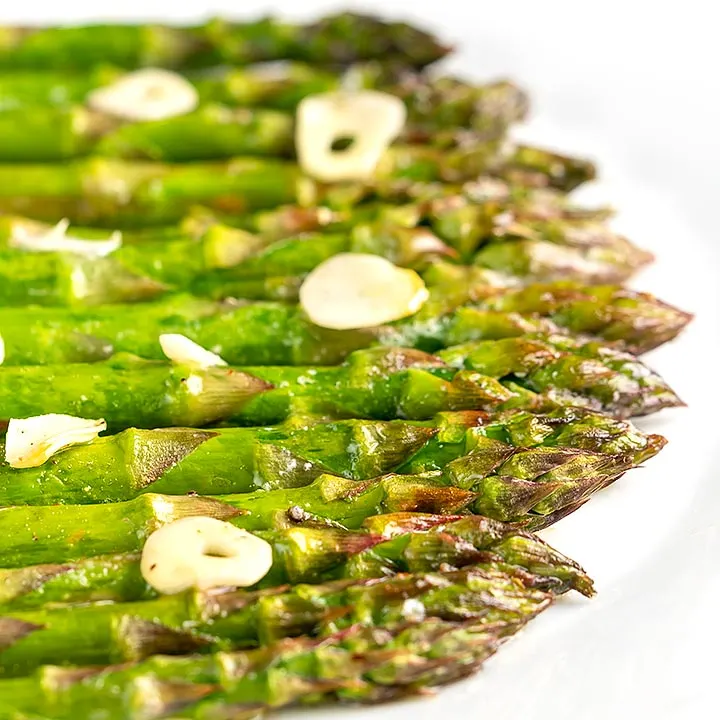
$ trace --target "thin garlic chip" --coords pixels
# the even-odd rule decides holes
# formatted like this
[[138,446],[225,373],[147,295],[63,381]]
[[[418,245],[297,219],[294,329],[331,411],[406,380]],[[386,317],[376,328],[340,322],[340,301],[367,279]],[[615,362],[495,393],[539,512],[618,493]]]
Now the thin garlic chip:
[[88,106],[93,110],[124,119],[136,121],[155,121],[189,113],[197,107],[199,100],[197,90],[188,80],[174,72],[157,68],[145,68],[125,75],[115,82],[91,92],[86,99]]
[[[341,91],[308,96],[300,102],[297,111],[295,142],[299,163],[306,173],[324,182],[369,179],[386,149],[402,130],[406,119],[406,107],[400,99],[390,94],[372,90],[363,90],[355,92]],[[351,144],[344,150],[333,150],[333,143],[343,139],[351,140]]]
[[106,240],[92,240],[68,236],[69,220],[63,219],[47,231],[38,233],[28,231],[21,227],[14,229],[8,241],[9,246],[16,249],[33,252],[62,252],[71,253],[88,257],[105,257],[120,248],[122,244],[122,234],[118,231],[113,232]]
[[160,334],[159,340],[163,353],[174,363],[186,365],[193,368],[202,369],[210,367],[226,366],[227,362],[218,355],[204,348],[182,334]]
[[340,330],[378,326],[414,314],[427,300],[429,293],[422,279],[415,271],[398,267],[380,256],[357,253],[341,253],[323,262],[308,275],[300,289],[300,303],[312,322],[321,327]]
[[49,414],[21,419],[10,419],[7,431],[5,447],[5,461],[14,468],[24,468],[37,467],[43,464],[55,453],[68,446],[93,441],[107,426],[104,419],[87,419],[61,414]]
[[183,518],[165,525],[150,535],[143,548],[141,560],[141,573],[148,584],[162,594],[175,594],[190,588],[205,590],[221,587],[248,587],[258,582],[268,573],[273,563],[273,548],[266,540],[218,519],[201,516]]

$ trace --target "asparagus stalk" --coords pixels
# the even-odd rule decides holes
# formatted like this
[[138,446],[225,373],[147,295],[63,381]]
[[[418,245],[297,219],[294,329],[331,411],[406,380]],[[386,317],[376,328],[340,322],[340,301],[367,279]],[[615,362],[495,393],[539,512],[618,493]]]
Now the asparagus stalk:
[[[580,288],[563,284],[517,291],[501,291],[475,306],[462,306],[448,310],[447,282],[438,281],[438,287],[428,303],[413,317],[376,328],[341,331],[322,329],[309,322],[298,307],[281,303],[220,303],[179,295],[153,303],[72,310],[56,308],[0,308],[0,331],[5,347],[5,365],[57,364],[71,362],[92,362],[105,359],[115,352],[129,352],[148,358],[163,358],[157,337],[162,333],[180,333],[219,353],[229,364],[328,365],[343,361],[351,351],[380,344],[413,347],[432,352],[449,345],[485,339],[490,340],[556,330],[557,324],[577,333],[589,333],[612,340],[627,338],[630,349],[644,350],[657,346],[663,340],[674,336],[690,319],[687,314],[644,295],[617,288],[600,289]],[[471,281],[451,285],[463,297],[478,291]],[[503,296],[511,299],[523,314],[501,307]]]
[[[411,696],[472,674],[497,648],[501,642],[525,625],[522,621],[498,622],[494,625],[430,618],[422,623],[410,622],[381,629],[359,625],[315,640],[307,637],[283,640],[259,649],[217,653],[210,655],[156,656],[140,661],[101,668],[81,668],[43,667],[30,677],[0,681],[0,701],[6,709],[40,713],[51,720],[73,720],[91,712],[100,720],[120,720],[128,717],[179,718],[228,718],[256,717],[265,711],[294,704],[313,705],[331,700],[374,703]],[[524,622],[534,615],[529,610]],[[538,601],[535,615],[542,608]]]
[[[476,256],[476,267],[434,266],[436,258],[457,256],[455,250],[422,226],[417,225],[422,216],[413,207],[395,208],[380,206],[377,218],[363,220],[361,212],[352,226],[339,220],[321,232],[306,232],[322,213],[302,213],[291,208],[249,221],[266,230],[259,235],[225,225],[211,216],[194,214],[176,228],[164,228],[133,236],[109,257],[96,260],[56,257],[49,254],[34,260],[23,251],[3,251],[4,273],[7,277],[1,298],[8,304],[88,305],[123,301],[143,300],[173,288],[216,298],[262,294],[262,289],[285,288],[284,299],[296,293],[305,273],[338,252],[367,252],[388,258],[396,264],[421,269],[431,263],[427,278],[457,296],[461,286],[469,298],[479,293],[478,288],[527,280],[570,277],[592,283],[605,279],[625,279],[645,261],[645,254],[623,239],[599,229],[585,247],[575,247],[571,237],[582,228],[575,222],[557,222],[545,228],[547,239],[507,240],[484,247]],[[0,243],[11,243],[19,236],[47,233],[49,226],[23,217],[0,216]],[[80,227],[72,231],[76,236],[101,239],[104,231]],[[305,231],[298,235],[277,239],[291,223]],[[535,234],[538,223],[526,229]],[[492,271],[482,268],[483,264],[492,266]]]
[[[365,522],[369,530],[351,531],[335,527],[298,526],[260,534],[273,544],[274,564],[269,574],[251,589],[259,590],[287,583],[316,583],[345,578],[361,579],[465,567],[471,565],[517,573],[524,570],[531,574],[525,582],[546,591],[562,593],[572,589],[590,597],[594,592],[592,581],[578,565],[533,535],[514,526],[496,522],[480,516],[443,516],[398,513],[373,517]],[[78,559],[69,563],[0,570],[0,612],[100,601],[131,602],[155,598],[158,594],[142,579],[138,553]]]
[[[242,372],[220,368],[195,369],[180,365],[171,366],[143,361],[131,356],[119,356],[101,364],[55,366],[43,375],[31,372],[29,368],[8,368],[8,373],[26,375],[13,392],[16,401],[9,416],[22,417],[51,413],[63,405],[78,417],[102,417],[96,411],[112,408],[108,427],[118,429],[136,425],[144,427],[166,427],[179,425],[200,426],[218,422],[232,416],[254,395],[268,390],[270,386],[258,378]],[[138,392],[144,400],[140,403],[128,392]],[[11,379],[3,371],[0,382]]]
[[129,69],[145,66],[176,68],[216,65],[223,60],[233,65],[280,59],[294,59],[319,64],[351,63],[359,60],[380,59],[421,67],[441,58],[449,51],[428,33],[403,23],[390,23],[374,17],[342,12],[305,25],[287,23],[270,18],[241,23],[215,19],[203,26],[187,27],[160,25],[100,25],[38,28],[2,27],[0,50],[0,67],[7,69],[80,70],[107,64]]
[[[110,429],[165,427],[183,424],[199,427],[222,420],[251,425],[268,425],[286,420],[294,413],[339,417],[423,420],[443,411],[476,410],[509,407],[545,408],[565,405],[587,407],[622,416],[641,415],[683,404],[669,386],[637,358],[594,343],[578,343],[560,336],[470,342],[440,351],[440,358],[409,348],[372,348],[353,352],[343,365],[333,367],[253,366],[230,370],[217,368],[194,372],[189,368],[124,355],[91,364],[7,367],[0,375],[0,406],[5,419],[53,413],[105,418]],[[237,388],[232,398],[217,398],[226,386]],[[91,396],[82,392],[86,387],[94,388]],[[53,393],[43,392],[49,385]]]
[[[339,90],[346,76],[344,72],[335,72],[299,62],[288,62],[281,64],[262,64],[239,67],[216,68],[189,74],[185,77],[194,85],[201,103],[221,103],[237,107],[261,107],[287,111],[293,111],[300,100],[310,94]],[[114,82],[123,77],[123,70],[106,66],[89,70],[83,69],[73,73],[53,71],[20,71],[0,73],[0,111],[45,107],[65,107],[75,105],[83,105],[91,92]],[[351,67],[352,79],[361,87],[383,86],[388,74],[386,66],[369,64]]]
[[154,299],[167,293],[169,286],[162,281],[144,274],[135,272],[126,265],[112,258],[90,258],[62,253],[29,253],[21,251],[0,250],[0,304],[4,306],[23,306],[29,304],[53,306],[91,306],[101,304],[142,302]]
[[[63,165],[21,164],[0,166],[0,212],[25,215],[41,220],[56,221],[58,217],[67,217],[73,222],[118,226],[159,225],[179,221],[195,204],[203,204],[217,211],[235,214],[255,209],[268,208],[302,199],[314,203],[322,188],[308,181],[300,183],[301,176],[297,165],[268,159],[236,158],[225,163],[210,163],[173,166],[159,163],[117,160],[110,158],[92,158]],[[495,141],[446,152],[436,148],[421,146],[393,146],[386,153],[376,169],[377,181],[397,182],[460,181],[472,178],[500,162],[500,149]],[[355,203],[372,189],[364,186],[351,186],[347,191],[342,186],[329,188],[329,196]]]
[[7,533],[0,541],[4,567],[21,567],[31,564],[60,563],[100,555],[139,552],[146,538],[161,525],[183,516],[202,515],[227,520],[239,527],[254,531],[267,529],[315,516],[355,529],[369,517],[385,512],[473,513],[504,521],[531,520],[534,529],[553,523],[555,514],[586,499],[636,465],[635,457],[651,457],[662,447],[663,439],[650,435],[642,451],[635,448],[612,454],[560,446],[545,446],[517,451],[490,436],[477,435],[474,451],[450,461],[442,469],[413,475],[389,474],[361,482],[325,473],[304,487],[287,487],[216,497],[163,495],[151,492],[121,503],[93,505],[17,506],[0,510],[0,518]]
[[520,578],[495,571],[472,567],[454,571],[403,575],[386,579],[337,581],[321,585],[279,588],[249,593],[243,590],[217,593],[189,592],[138,603],[90,605],[7,613],[0,619],[5,629],[0,659],[0,674],[9,677],[26,675],[42,664],[105,664],[113,662],[139,660],[160,653],[171,654],[204,653],[253,645],[266,645],[288,636],[322,635],[360,623],[381,628],[422,616],[426,618],[459,619],[485,624],[525,622],[552,602],[548,593],[525,587]]
[[348,420],[284,425],[274,428],[222,428],[211,430],[180,428],[145,430],[132,429],[57,453],[40,467],[19,469],[0,464],[0,505],[80,504],[124,501],[145,493],[220,495],[264,489],[302,487],[326,472],[357,480],[365,480],[390,472],[411,474],[442,469],[447,463],[476,450],[478,438],[491,437],[492,443],[481,442],[478,452],[487,453],[490,463],[535,448],[574,448],[607,455],[631,454],[636,464],[658,452],[664,441],[658,436],[645,436],[626,422],[576,409],[561,409],[542,416],[516,410],[489,416],[473,412],[446,413],[428,422]]
[[[175,239],[168,230],[159,231],[154,237],[150,233],[140,242],[125,243],[108,257],[90,258],[64,253],[35,253],[24,250],[0,249],[1,273],[5,281],[0,288],[0,303],[7,305],[33,304],[63,306],[85,306],[149,300],[174,288],[219,298],[227,297],[246,283],[268,277],[270,287],[273,275],[295,275],[298,281],[291,286],[296,289],[303,276],[325,260],[341,252],[370,252],[387,258],[398,265],[421,269],[438,257],[453,255],[453,250],[423,228],[410,228],[378,222],[365,224],[343,233],[307,233],[281,240],[256,235],[213,221],[194,230],[177,227]],[[9,242],[21,235],[47,232],[49,227],[26,218],[0,217],[0,242]],[[95,231],[80,229],[80,235],[95,235]]]
[[[240,155],[289,157],[294,155],[294,115],[273,109],[237,107],[231,95],[239,81],[242,94],[246,72],[234,70],[222,77],[197,80],[199,92],[216,92],[220,99],[207,100],[192,112],[162,120],[139,122],[124,122],[112,116],[88,108],[80,103],[55,107],[31,106],[0,112],[0,160],[15,162],[53,162],[92,155],[120,158],[180,162],[229,158]],[[526,108],[526,97],[516,86],[507,82],[476,86],[458,82],[453,94],[440,82],[417,77],[410,90],[407,86],[385,88],[392,93],[400,92],[408,106],[410,118],[399,141],[444,148],[460,126],[474,142],[491,142],[503,137],[511,123],[523,118]],[[369,69],[355,68],[351,76],[364,85],[378,84],[379,76],[371,80]],[[72,82],[87,85],[87,81],[70,78],[71,88],[55,87],[52,92],[73,92]],[[455,94],[452,115],[442,101],[443,96]],[[429,104],[426,97],[434,95],[437,103]],[[6,104],[18,100],[11,97],[1,101]],[[340,80],[337,76],[333,80],[337,86]],[[470,126],[478,128],[471,135]],[[0,90],[4,81],[0,75]]]

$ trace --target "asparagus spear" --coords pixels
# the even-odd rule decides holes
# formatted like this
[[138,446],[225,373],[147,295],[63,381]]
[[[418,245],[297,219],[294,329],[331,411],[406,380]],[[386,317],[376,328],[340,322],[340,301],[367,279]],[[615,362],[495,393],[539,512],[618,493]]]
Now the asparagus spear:
[[26,675],[42,664],[103,664],[126,660],[139,660],[160,653],[170,654],[203,653],[252,645],[266,645],[285,637],[327,634],[359,623],[382,628],[422,615],[427,618],[460,619],[488,624],[524,622],[546,607],[552,599],[547,593],[525,587],[520,578],[490,570],[471,567],[454,571],[403,575],[386,579],[337,581],[321,585],[299,585],[249,593],[243,590],[217,593],[189,592],[138,603],[90,605],[7,613],[0,620],[5,630],[0,659],[0,675],[7,677]]
[[447,51],[435,38],[423,31],[403,23],[389,23],[374,17],[343,12],[306,25],[295,25],[268,18],[250,22],[238,23],[216,19],[203,26],[187,27],[156,25],[100,25],[38,28],[2,27],[0,50],[0,67],[8,69],[86,70],[91,67],[109,64],[125,68],[148,66],[176,68],[214,65],[221,61],[238,64],[280,59],[296,59],[318,64],[349,63],[367,59],[398,60],[404,64],[421,67],[443,57]]
[[[421,269],[441,257],[455,257],[455,251],[423,226],[415,226],[421,217],[410,217],[413,208],[382,208],[379,217],[349,226],[335,228],[276,239],[282,225],[312,223],[312,217],[302,213],[295,222],[290,207],[275,218],[257,218],[256,223],[273,227],[260,236],[223,224],[211,216],[187,218],[181,225],[129,237],[129,242],[96,263],[79,258],[66,259],[46,256],[34,261],[23,251],[3,253],[6,281],[4,289],[7,304],[37,303],[44,304],[90,305],[121,300],[147,299],[150,287],[155,295],[170,287],[216,298],[262,294],[261,288],[286,287],[284,297],[293,296],[306,273],[338,252],[367,252],[385,257],[397,264]],[[609,234],[609,241],[583,248],[557,244],[555,240],[534,239],[504,242],[499,250],[494,243],[479,252],[474,268],[443,265],[429,269],[428,280],[457,296],[461,286],[470,299],[481,288],[525,280],[569,277],[594,283],[605,278],[625,278],[644,262],[644,254],[624,239]],[[0,216],[0,242],[12,243],[18,237],[49,232],[49,226],[23,217]],[[72,235],[100,239],[104,231],[79,227]],[[493,271],[483,269],[481,264],[493,265]],[[574,228],[568,223],[568,236]],[[122,283],[122,294],[116,289]]]
[[[222,103],[238,107],[262,107],[288,111],[294,110],[300,100],[310,94],[338,90],[346,74],[296,62],[287,62],[283,64],[262,64],[239,67],[216,68],[191,74],[186,77],[194,86],[202,103]],[[54,71],[20,71],[0,73],[0,111],[41,107],[66,107],[70,105],[83,105],[91,92],[120,79],[125,72],[121,69],[105,66],[71,73]],[[384,85],[383,79],[388,77],[386,66],[367,64],[351,68],[353,81],[361,87],[373,87]]]
[[[13,388],[15,417],[46,414],[61,406],[71,407],[77,417],[102,417],[96,411],[112,407],[112,417],[107,424],[111,428],[123,428],[135,425],[147,427],[165,427],[178,425],[201,426],[217,422],[232,416],[254,395],[268,390],[270,386],[265,382],[246,373],[221,368],[193,369],[182,365],[170,366],[141,361],[131,356],[118,356],[102,364],[55,366],[42,376],[21,368],[7,369],[11,373],[26,373],[20,386]],[[138,392],[143,399],[140,404],[129,392]],[[0,382],[11,378],[2,372]]]
[[[435,262],[423,275],[426,284],[445,293],[460,292],[464,298],[472,302],[475,309],[543,316],[570,333],[591,334],[610,342],[618,343],[633,353],[643,353],[675,338],[693,318],[691,314],[680,310],[648,294],[615,285],[586,286],[571,280],[529,284],[519,288],[503,287],[488,282],[482,269],[455,265],[445,262]],[[461,312],[469,314],[473,312],[469,307]]]
[[[370,530],[350,531],[335,527],[294,526],[289,528],[260,534],[274,545],[274,564],[269,574],[251,589],[263,589],[286,583],[315,583],[344,578],[365,579],[409,572],[427,572],[473,565],[496,570],[525,570],[535,576],[525,582],[555,594],[574,589],[589,597],[594,593],[592,581],[577,564],[531,534],[511,525],[496,522],[480,516],[443,516],[398,513],[373,517],[365,522]],[[102,601],[129,602],[155,598],[158,594],[142,579],[138,553],[78,559],[74,562],[0,570],[0,611],[19,611],[42,607]]]
[[592,161],[525,145],[519,145],[501,172],[501,176],[512,182],[523,185],[549,186],[568,192],[576,188],[580,185],[596,178],[596,169]]
[[111,117],[79,106],[55,109],[35,108],[0,113],[0,160],[12,162],[54,162],[81,157],[92,154],[110,157],[178,162],[220,159],[239,155],[288,157],[293,152],[293,116],[271,110],[234,109],[220,104],[207,104],[190,113],[163,120],[122,124]]
[[[104,418],[112,430],[171,426],[181,424],[200,426],[223,420],[252,425],[265,425],[281,422],[295,413],[344,417],[425,419],[443,411],[522,407],[541,409],[562,405],[589,407],[622,416],[647,414],[683,404],[663,380],[635,358],[594,343],[576,343],[559,336],[472,342],[440,351],[440,358],[409,348],[371,348],[353,352],[344,364],[336,367],[252,366],[230,370],[217,368],[196,372],[187,367],[122,355],[94,364],[7,367],[0,375],[0,406],[5,419],[53,413]],[[218,394],[227,386],[238,389],[219,406]],[[82,392],[88,386],[94,390],[90,396]],[[51,386],[51,394],[42,391]]]
[[563,408],[544,415],[513,411],[490,416],[473,412],[445,413],[428,422],[350,420],[293,424],[271,428],[224,428],[212,430],[181,428],[146,430],[132,429],[57,453],[40,467],[19,469],[0,464],[0,505],[79,504],[129,500],[144,492],[213,494],[240,493],[263,489],[301,487],[327,472],[362,481],[391,471],[407,474],[443,469],[445,464],[474,450],[478,437],[490,436],[494,441],[484,448],[491,460],[533,448],[564,447],[611,455],[632,454],[635,463],[653,456],[664,444],[660,436],[645,436],[625,422],[589,412]]
[[[289,157],[294,155],[294,115],[267,108],[236,107],[231,96],[226,100],[207,100],[192,112],[162,120],[139,122],[124,122],[114,117],[78,104],[55,107],[32,106],[0,112],[0,160],[15,162],[51,162],[89,155],[174,162],[221,159],[240,155]],[[410,119],[401,136],[400,142],[422,143],[441,148],[449,144],[455,128],[463,127],[469,142],[488,142],[503,137],[509,125],[525,115],[526,97],[516,86],[507,82],[476,86],[458,82],[457,86],[463,93],[462,102],[456,97],[452,115],[448,116],[442,97],[451,93],[440,81],[434,82],[423,78],[416,80],[411,92],[402,86],[385,88],[391,93],[401,92],[410,112]],[[200,91],[216,92],[219,97],[231,94],[237,82],[242,82],[247,73],[232,71],[232,75],[208,80],[196,81]],[[352,75],[366,85],[378,84],[367,77],[371,72],[358,67]],[[427,103],[427,94],[433,94],[438,104]],[[469,126],[478,127],[472,135]]]
[[[423,228],[409,228],[380,222],[363,224],[343,233],[305,233],[281,240],[260,236],[213,221],[191,229],[190,222],[176,229],[177,237],[173,238],[169,229],[147,234],[143,240],[123,244],[108,257],[90,258],[64,253],[35,253],[22,249],[1,249],[2,273],[6,280],[0,290],[0,303],[7,305],[33,304],[66,306],[84,306],[148,300],[173,288],[222,298],[242,286],[243,281],[263,278],[286,274],[296,275],[298,284],[304,275],[325,260],[341,252],[368,252],[385,257],[398,265],[421,269],[438,257],[453,255],[453,250]],[[12,243],[16,237],[45,233],[51,230],[47,225],[23,218],[0,216],[0,242]],[[79,236],[96,235],[92,229],[80,229]]]
[[[461,303],[499,286],[517,284],[518,280],[540,280],[573,277],[579,286],[605,279],[624,279],[638,267],[639,252],[623,240],[621,245],[611,248],[572,249],[543,241],[510,242],[499,251],[493,244],[478,254],[477,266],[437,265],[437,258],[455,256],[455,251],[423,227],[407,227],[385,220],[358,224],[343,232],[304,233],[276,241],[272,236],[260,236],[212,221],[194,236],[179,229],[174,239],[169,229],[158,232],[156,241],[149,232],[142,242],[127,242],[108,257],[96,259],[50,254],[28,256],[27,251],[0,250],[5,278],[0,301],[7,305],[32,304],[82,306],[147,300],[174,289],[214,298],[296,299],[305,274],[325,260],[340,252],[365,252],[381,255],[398,265],[427,270],[426,283],[441,287],[444,294],[459,297]],[[43,224],[8,216],[0,218],[0,242],[21,232],[42,233],[48,228]],[[492,270],[480,266],[489,253],[495,257]],[[600,261],[587,262],[587,256],[602,257]],[[92,230],[80,230],[79,235],[95,234]]]
[[22,306],[30,303],[39,305],[60,306],[70,305],[89,306],[104,304],[148,301],[165,294],[169,288],[164,282],[133,270],[112,258],[90,258],[60,253],[29,253],[20,251],[0,250],[0,304],[4,306]]
[[[329,330],[312,325],[297,306],[278,303],[220,303],[178,295],[154,303],[73,310],[54,308],[0,308],[0,331],[5,347],[5,365],[56,364],[70,362],[92,362],[109,357],[113,352],[130,352],[149,358],[162,358],[158,337],[162,333],[180,333],[217,352],[230,363],[238,365],[283,364],[331,364],[343,361],[351,351],[379,344],[414,347],[432,352],[448,345],[484,339],[496,339],[550,331],[557,327],[539,316],[548,315],[561,326],[578,333],[590,333],[612,340],[623,338],[627,331],[630,348],[645,350],[676,334],[689,320],[688,315],[646,296],[615,288],[606,291],[584,288],[568,293],[564,283],[541,289],[536,299],[531,288],[504,297],[515,298],[523,314],[499,308],[503,292],[476,307],[462,306],[448,311],[447,282],[436,289],[446,297],[435,303],[432,298],[416,316],[377,328],[341,331]],[[463,296],[473,288],[471,282],[459,288]]]
[[51,720],[74,720],[90,712],[100,720],[119,720],[130,717],[223,719],[258,717],[262,712],[298,703],[314,705],[331,700],[374,703],[407,697],[471,674],[510,636],[543,608],[538,600],[535,613],[529,611],[523,621],[499,622],[493,625],[430,618],[422,623],[412,622],[379,629],[360,625],[315,640],[307,637],[283,640],[260,649],[178,657],[156,656],[140,661],[101,668],[79,668],[43,667],[30,677],[0,681],[0,701],[6,709],[41,713]]
[[[236,158],[228,162],[172,166],[159,163],[117,160],[110,158],[91,158],[64,165],[22,164],[0,166],[0,212],[25,215],[50,222],[64,216],[76,223],[91,223],[118,226],[156,225],[178,221],[193,205],[204,204],[217,211],[237,214],[245,211],[272,207],[323,191],[307,181],[303,187],[299,170],[296,165],[268,159]],[[498,143],[490,142],[447,152],[424,146],[393,146],[386,152],[376,171],[376,179],[394,182],[460,181],[474,177],[499,161]],[[347,201],[356,202],[370,191],[365,186],[351,186],[347,192],[342,186],[329,189],[336,198],[348,196]],[[306,197],[312,204],[316,198]]]
[[[529,390],[560,404],[578,405],[621,416],[646,415],[666,407],[683,406],[682,402],[660,377],[635,357],[604,344],[557,335],[541,338],[507,338],[502,340],[477,342],[451,347],[439,352],[438,356],[452,366],[476,371],[502,380],[506,387],[523,395],[522,389]],[[535,399],[531,397],[524,399],[511,398],[508,402],[517,406],[532,405]]]
[[307,519],[307,513],[356,529],[370,516],[385,512],[474,513],[505,521],[530,520],[534,529],[553,523],[554,514],[587,498],[616,479],[636,464],[636,457],[651,457],[662,447],[663,439],[650,435],[643,450],[634,449],[612,454],[566,447],[545,446],[518,452],[490,436],[478,435],[474,451],[448,462],[443,469],[412,475],[389,474],[362,482],[324,473],[304,487],[286,487],[212,498],[201,496],[177,496],[148,493],[126,502],[100,505],[15,506],[0,510],[5,535],[0,540],[4,567],[21,567],[29,564],[60,563],[99,555],[138,552],[149,534],[159,526],[180,517],[199,515],[217,517],[254,532],[284,525],[289,521]]

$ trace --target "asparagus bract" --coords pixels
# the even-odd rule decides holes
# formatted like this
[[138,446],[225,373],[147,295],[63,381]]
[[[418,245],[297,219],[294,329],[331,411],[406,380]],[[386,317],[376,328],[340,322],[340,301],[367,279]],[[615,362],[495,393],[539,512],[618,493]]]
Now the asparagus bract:
[[[442,516],[401,513],[376,516],[365,522],[369,529],[353,531],[332,527],[294,525],[286,529],[260,534],[273,544],[274,563],[270,573],[254,589],[273,587],[286,583],[314,583],[346,578],[365,579],[409,572],[427,572],[481,564],[488,569],[525,569],[534,576],[525,582],[556,594],[574,589],[586,595],[593,595],[593,583],[578,565],[531,534],[509,524],[499,523],[480,516]],[[154,598],[158,595],[142,578],[138,554],[127,554],[84,558],[71,562],[1,570],[0,610],[18,611],[39,607],[102,601],[127,602]]]
[[457,571],[401,575],[390,579],[344,580],[321,585],[263,590],[253,594],[243,590],[217,593],[189,592],[139,603],[107,604],[7,613],[0,618],[5,631],[0,658],[0,676],[23,676],[42,664],[98,664],[141,659],[157,654],[183,654],[269,644],[285,637],[326,634],[358,624],[373,626],[390,626],[417,617],[467,620],[491,625],[526,621],[550,604],[550,594],[525,587],[521,577],[471,567]]

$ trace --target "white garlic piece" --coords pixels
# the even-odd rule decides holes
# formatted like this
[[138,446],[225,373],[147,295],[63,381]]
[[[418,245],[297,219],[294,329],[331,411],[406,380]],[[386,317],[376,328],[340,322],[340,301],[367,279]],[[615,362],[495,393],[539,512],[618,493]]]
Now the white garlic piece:
[[320,264],[307,276],[300,289],[300,303],[312,322],[321,327],[340,330],[378,326],[414,314],[427,300],[429,293],[421,277],[413,270],[398,267],[380,256],[358,253],[340,253]]
[[204,348],[187,337],[181,334],[168,333],[159,335],[159,340],[163,353],[174,363],[187,365],[194,368],[202,369],[210,367],[227,366],[227,362],[218,355]]
[[8,241],[8,245],[13,248],[33,252],[65,252],[90,257],[105,257],[120,248],[122,244],[122,234],[118,231],[114,231],[106,240],[95,240],[73,237],[68,235],[69,223],[68,219],[63,219],[54,226],[46,231],[37,233],[28,231],[21,227],[14,229]]
[[86,99],[87,105],[93,110],[124,119],[135,121],[155,121],[189,113],[198,106],[199,100],[197,90],[189,81],[179,74],[159,68],[145,68],[125,75],[115,82],[91,92]]
[[204,590],[220,587],[248,587],[258,582],[269,572],[273,562],[273,550],[271,544],[259,537],[223,521],[209,517],[197,516],[183,518],[167,524],[150,535],[143,548],[141,560],[141,573],[150,586],[162,594],[174,594],[192,588]]
[[[304,172],[324,182],[331,182],[347,180],[364,180],[371,177],[384,152],[403,129],[407,112],[402,100],[390,94],[372,90],[364,90],[355,92],[341,91],[308,96],[301,101],[297,108],[295,143],[298,160]],[[352,144],[344,150],[333,150],[332,143],[343,138],[352,139]]]
[[95,439],[107,426],[104,419],[87,419],[61,414],[49,414],[21,419],[10,419],[7,431],[5,447],[5,460],[11,466],[17,468],[39,467],[53,455],[62,449],[71,445],[89,442]]

